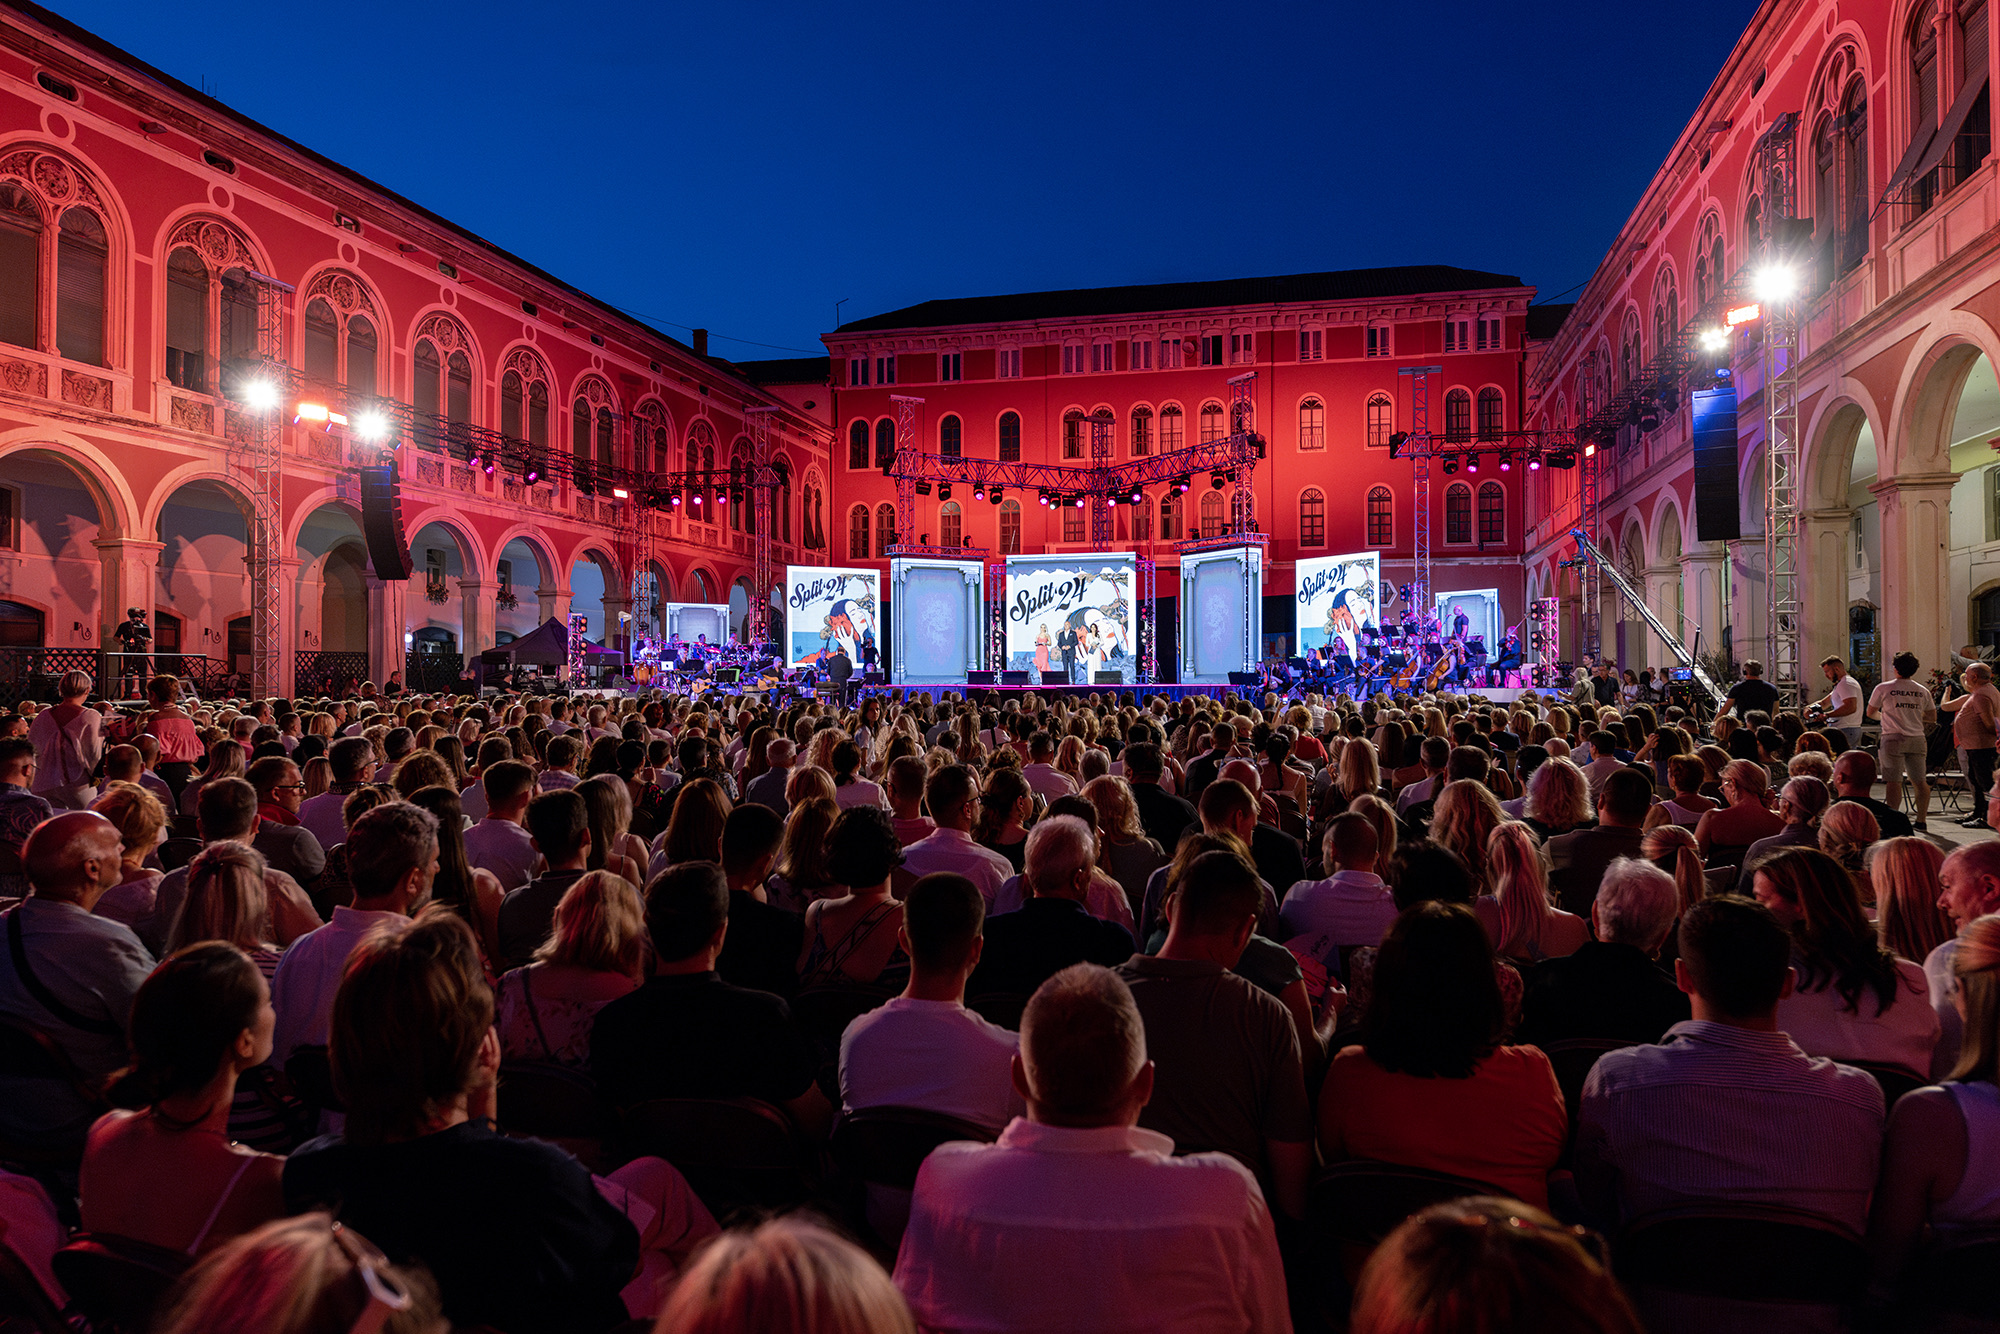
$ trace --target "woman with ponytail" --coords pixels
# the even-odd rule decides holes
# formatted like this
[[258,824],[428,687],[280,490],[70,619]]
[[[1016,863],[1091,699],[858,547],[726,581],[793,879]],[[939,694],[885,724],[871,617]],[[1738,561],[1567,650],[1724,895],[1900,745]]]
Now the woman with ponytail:
[[235,944],[211,940],[185,946],[162,963],[139,989],[131,1013],[132,1082],[146,1102],[142,1110],[107,1112],[90,1131],[81,1168],[80,1189],[84,1229],[129,1238],[192,1257],[286,1214],[280,1184],[285,1159],[244,1147],[229,1139],[228,1122],[238,1077],[271,1055],[274,1018],[268,985],[256,964]]

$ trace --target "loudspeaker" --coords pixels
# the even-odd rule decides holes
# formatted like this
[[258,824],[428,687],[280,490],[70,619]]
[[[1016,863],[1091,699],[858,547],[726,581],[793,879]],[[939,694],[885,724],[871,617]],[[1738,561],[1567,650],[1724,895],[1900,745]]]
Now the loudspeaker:
[[1100,670],[1094,674],[1093,680],[1095,684],[1103,685],[1108,684],[1116,685],[1123,684],[1123,677],[1121,672],[1116,670]]
[[401,513],[397,472],[393,463],[386,466],[368,466],[361,469],[362,495],[362,525],[371,564],[376,578],[384,580],[407,580],[412,574],[413,564]]
[[1045,671],[1041,673],[1040,683],[1045,686],[1064,685],[1070,684],[1067,674],[1056,671]]
[[738,684],[742,669],[733,667],[727,668],[718,667],[713,674],[713,679],[716,684],[721,685]]
[[1737,396],[1733,387],[1694,391],[1691,395],[1694,495],[1697,541],[1733,541],[1740,536],[1740,502],[1738,484]]
[[998,673],[988,670],[969,670],[966,674],[966,684],[970,685],[974,684],[991,686],[995,684]]
[[1030,678],[1031,674],[1028,670],[1006,670],[1001,673],[1001,684],[1008,686],[1026,686],[1031,684]]
[[1254,671],[1248,672],[1232,671],[1228,674],[1228,683],[1233,686],[1255,686],[1259,684],[1260,674]]

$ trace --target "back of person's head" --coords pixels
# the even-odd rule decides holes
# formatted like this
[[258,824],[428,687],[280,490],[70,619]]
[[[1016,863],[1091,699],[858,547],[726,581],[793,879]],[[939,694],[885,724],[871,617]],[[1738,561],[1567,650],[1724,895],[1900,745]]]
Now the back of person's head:
[[1448,782],[1468,780],[1483,784],[1490,772],[1491,760],[1486,751],[1474,746],[1465,745],[1455,747],[1447,754],[1446,777]]
[[1041,984],[1024,1009],[1020,1030],[1021,1058],[1033,1102],[1037,1108],[1073,1124],[1103,1124],[1120,1110],[1147,1059],[1144,1026],[1125,981],[1107,968],[1082,962],[1060,971]]
[[1773,1013],[1784,987],[1790,967],[1793,943],[1790,934],[1771,911],[1753,899],[1737,895],[1722,895],[1705,898],[1682,914],[1678,936],[1679,950],[1695,994],[1717,1013],[1731,1019],[1758,1019]]
[[393,763],[402,759],[411,753],[415,748],[415,735],[411,728],[398,726],[388,730],[383,740],[383,751],[388,760]]
[[[719,857],[721,840],[731,805],[721,786],[712,779],[703,778],[685,781],[677,792],[662,851],[670,862],[701,860],[714,861]],[[794,797],[794,809],[800,803]]]
[[105,817],[119,830],[125,857],[129,859],[149,853],[158,843],[167,823],[165,807],[153,793],[133,782],[111,782],[91,804],[90,809]]
[[904,901],[903,927],[908,943],[911,962],[920,971],[932,974],[948,973],[963,967],[983,929],[985,902],[977,887],[965,876],[941,871],[917,879]]
[[1427,902],[1402,911],[1385,935],[1376,960],[1373,997],[1363,1028],[1363,1044],[1369,1056],[1384,1069],[1424,1077],[1466,1078],[1497,1047],[1505,1028],[1505,1008],[1494,973],[1491,944],[1475,913],[1462,903]]
[[138,748],[132,745],[119,745],[110,747],[103,753],[104,777],[110,781],[137,783],[144,768],[143,758]]
[[1706,767],[1701,759],[1692,755],[1676,755],[1668,761],[1668,776],[1670,788],[1677,793],[1696,793],[1706,780],[1707,772]]
[[1223,829],[1245,816],[1255,819],[1258,809],[1257,799],[1244,784],[1231,779],[1217,779],[1204,788],[1198,803],[1198,810],[1204,829]]
[[1951,963],[1965,1012],[1959,1059],[1949,1078],[1958,1081],[1980,1080],[2000,1084],[2000,914],[1988,914],[1975,919],[1960,930]]
[[875,806],[857,806],[843,811],[836,820],[828,839],[828,871],[837,883],[854,888],[871,888],[885,882],[893,871],[903,863],[902,845],[886,812]]
[[608,870],[589,871],[568,888],[554,909],[550,936],[534,955],[538,961],[593,971],[638,976],[646,958],[648,943],[644,910],[637,890],[625,879]]
[[1606,777],[1600,788],[1598,804],[1599,815],[1615,818],[1619,823],[1630,826],[1638,825],[1644,820],[1652,801],[1653,789],[1651,779],[1639,769],[1627,767],[1616,770]]
[[1175,931],[1189,935],[1209,937],[1231,937],[1256,921],[1264,903],[1262,883],[1254,867],[1232,851],[1209,851],[1197,857],[1177,883],[1173,913]]
[[1095,865],[1094,839],[1087,824],[1076,816],[1052,815],[1041,820],[1029,831],[1024,852],[1024,880],[1036,896],[1081,898],[1084,892],[1085,876]]
[[172,1096],[198,1092],[213,1080],[226,1059],[256,1059],[258,1018],[269,996],[254,962],[236,945],[211,939],[176,950],[157,966],[140,987],[132,1004],[128,1030],[134,1065],[135,1092],[149,1104]]
[[433,864],[438,854],[438,830],[435,816],[407,802],[383,801],[349,825],[345,845],[349,877],[357,899],[379,899],[394,893],[410,872]]
[[1446,738],[1439,736],[1426,736],[1420,744],[1421,763],[1428,769],[1436,771],[1445,769],[1449,762],[1452,746]]
[[566,732],[550,740],[544,759],[550,770],[567,770],[574,767],[583,754],[583,745],[574,732]]
[[1588,784],[1580,768],[1566,756],[1555,756],[1536,768],[1527,785],[1528,792],[1524,814],[1554,828],[1569,829],[1589,819]]
[[1916,655],[1907,651],[1903,651],[1895,655],[1891,660],[1892,666],[1899,677],[1907,678],[1912,676],[1919,670],[1920,664]]
[[1323,854],[1329,874],[1337,864],[1344,867],[1374,862],[1378,854],[1380,841],[1374,826],[1365,816],[1357,812],[1349,811],[1335,818],[1329,825],[1323,839]]
[[702,952],[727,921],[729,901],[726,877],[720,865],[706,860],[673,864],[656,876],[646,890],[645,922],[659,962],[676,963]]
[[1857,801],[1841,800],[1832,803],[1821,818],[1819,833],[1819,847],[1831,856],[1858,869],[1860,853],[1880,839],[1880,826],[1875,814]]
[[374,761],[374,747],[365,737],[354,736],[343,738],[335,742],[327,754],[333,771],[334,782],[345,783],[359,781]]
[[203,941],[226,941],[246,950],[269,946],[273,938],[269,916],[265,858],[250,846],[225,841],[205,847],[187,866],[182,903],[170,926],[166,947],[173,951]]
[[727,875],[734,876],[754,868],[766,855],[775,856],[784,832],[784,820],[770,807],[754,802],[747,802],[731,810],[725,822],[721,846],[722,863]]
[[915,1334],[916,1326],[905,1301],[882,1266],[860,1248],[807,1217],[795,1214],[724,1232],[701,1249],[672,1288],[654,1327],[655,1334],[739,1334],[753,1330],[783,1330],[790,1334]]
[[1451,848],[1427,839],[1419,839],[1398,845],[1391,866],[1392,895],[1399,910],[1406,910],[1418,904],[1434,901],[1470,905],[1476,896],[1476,881],[1464,858]]
[[1127,747],[1122,756],[1127,776],[1136,780],[1157,780],[1164,771],[1164,760],[1159,746],[1150,742],[1135,742]]
[[1798,823],[1810,823],[1818,818],[1830,804],[1831,794],[1826,783],[1819,778],[1807,774],[1789,778],[1780,792],[1782,800],[1790,806]]
[[1953,934],[1950,918],[1938,904],[1940,893],[1939,877],[1945,853],[1926,838],[1907,836],[1886,840],[1876,849],[1868,868],[1878,910],[1878,929],[1882,945],[1901,958],[1920,962]]
[[502,758],[485,765],[482,770],[481,785],[485,794],[489,811],[505,809],[534,787],[534,774],[531,766],[516,760]]
[[894,801],[908,803],[920,801],[923,797],[926,789],[926,773],[923,761],[914,756],[902,756],[890,763],[887,776],[889,794]]
[[542,794],[529,803],[525,816],[525,826],[550,866],[575,857],[582,846],[589,829],[588,809],[582,796],[573,789],[560,789]]
[[1608,865],[1600,881],[1595,900],[1595,915],[1599,938],[1608,943],[1621,943],[1637,947],[1650,954],[1659,948],[1680,909],[1680,898],[1674,877],[1648,861],[1620,856]]
[[1349,1334],[1642,1334],[1642,1328],[1617,1281],[1584,1242],[1583,1230],[1562,1227],[1549,1215],[1517,1200],[1477,1195],[1430,1207],[1404,1222],[1372,1253],[1357,1286]]
[[218,779],[200,786],[197,801],[197,820],[204,839],[210,842],[244,837],[255,829],[258,822],[256,789],[246,780],[232,777]]
[[398,766],[393,777],[393,787],[399,795],[407,799],[416,792],[428,787],[438,786],[449,787],[454,793],[458,790],[449,766],[434,752],[426,749],[413,751]]
[[[941,766],[923,780],[922,788],[925,801],[934,818],[956,817],[961,808],[978,794],[977,780],[971,768],[961,764],[947,764]],[[912,766],[921,774],[922,761],[910,756],[895,764]]]
[[267,755],[251,763],[246,772],[246,779],[250,782],[260,799],[267,797],[285,780],[295,767],[290,759],[283,755]]
[[1620,747],[1620,738],[1612,731],[1600,729],[1590,733],[1587,739],[1596,758],[1611,758]]
[[156,1334],[347,1334],[362,1328],[378,1334],[436,1334],[446,1326],[436,1288],[422,1267],[405,1270],[393,1265],[361,1235],[336,1223],[329,1213],[319,1212],[281,1219],[227,1241],[202,1258],[176,1285],[164,1304],[166,1314],[152,1328]]
[[345,1135],[349,1143],[366,1145],[419,1135],[474,1085],[479,1048],[493,1026],[494,1007],[474,933],[461,916],[433,909],[402,932],[377,931],[364,938],[349,957],[332,1009],[329,1050],[334,1086],[347,1106]]

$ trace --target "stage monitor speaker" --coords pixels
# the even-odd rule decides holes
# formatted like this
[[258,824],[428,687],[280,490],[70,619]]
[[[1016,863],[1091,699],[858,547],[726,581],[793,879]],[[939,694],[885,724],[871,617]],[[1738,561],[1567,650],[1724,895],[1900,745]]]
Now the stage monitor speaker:
[[1031,674],[1029,670],[1004,670],[1001,674],[1001,684],[1008,686],[1026,686],[1031,684],[1030,678]]
[[1231,671],[1228,675],[1228,683],[1233,686],[1257,686],[1260,681],[1260,674],[1253,671],[1249,672]]
[[862,673],[861,682],[864,686],[884,684],[886,678],[880,670],[867,670]]
[[1040,677],[1040,683],[1045,686],[1065,685],[1072,684],[1065,673],[1053,671],[1043,671]]
[[1740,502],[1738,484],[1738,433],[1736,393],[1732,386],[1692,392],[1691,397],[1696,535],[1698,541],[1728,541],[1740,538]]
[[741,669],[733,667],[727,668],[718,667],[714,672],[713,677],[714,682],[719,685],[738,684],[741,674]]
[[990,670],[969,670],[966,674],[966,684],[991,686],[995,684],[998,673]]
[[1093,675],[1093,683],[1100,685],[1123,685],[1123,675],[1121,671],[1115,670],[1100,670]]
[[407,580],[412,575],[413,563],[402,518],[397,472],[393,463],[385,466],[369,466],[361,468],[362,498],[362,526],[375,578],[386,580]]

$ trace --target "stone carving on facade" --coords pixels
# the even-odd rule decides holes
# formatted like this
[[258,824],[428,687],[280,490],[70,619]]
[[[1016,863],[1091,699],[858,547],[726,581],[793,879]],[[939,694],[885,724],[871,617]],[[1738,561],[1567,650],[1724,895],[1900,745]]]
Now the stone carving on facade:
[[172,395],[170,406],[170,422],[175,428],[203,434],[214,434],[213,404],[207,401]]
[[418,480],[422,483],[434,486],[443,485],[443,465],[437,460],[420,458],[416,461]]
[[184,246],[191,248],[213,267],[220,269],[240,268],[252,271],[259,270],[259,262],[245,240],[229,227],[218,220],[197,217],[184,220],[169,236],[167,251]]
[[502,364],[502,373],[510,371],[519,375],[525,385],[539,381],[546,385],[550,380],[550,374],[538,355],[526,347],[515,347],[508,352]]
[[442,312],[433,312],[420,322],[415,336],[419,339],[429,339],[443,355],[453,351],[463,351],[471,355],[471,343],[464,329],[456,320]]
[[589,403],[592,409],[607,408],[617,412],[617,402],[608,384],[599,377],[593,375],[585,378],[578,388],[577,395]]
[[0,379],[10,391],[47,396],[47,367],[12,359],[0,360]]
[[307,287],[304,298],[308,305],[312,299],[323,299],[343,317],[362,312],[379,326],[381,321],[372,297],[365,284],[348,272],[338,269],[321,271]]
[[87,175],[59,157],[32,149],[23,149],[10,154],[0,161],[0,177],[19,181],[48,204],[51,217],[70,204],[82,203],[96,209],[109,226],[101,195]]
[[62,374],[62,397],[64,401],[88,408],[109,411],[112,406],[112,388],[109,380],[65,369]]

